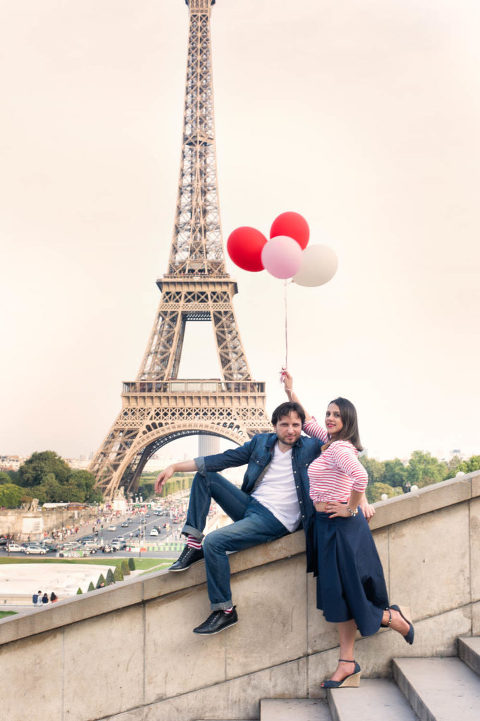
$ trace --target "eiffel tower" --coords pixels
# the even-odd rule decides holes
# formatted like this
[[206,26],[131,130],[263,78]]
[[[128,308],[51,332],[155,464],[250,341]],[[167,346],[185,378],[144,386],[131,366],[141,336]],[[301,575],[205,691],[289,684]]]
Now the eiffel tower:
[[[98,486],[107,498],[112,497],[119,487],[132,492],[138,485],[138,479],[149,458],[162,446],[177,438],[198,434],[219,436],[241,444],[256,433],[272,430],[265,412],[265,383],[253,381],[237,326],[232,300],[238,289],[225,268],[218,199],[211,60],[210,13],[215,0],[184,0],[189,7],[189,33],[182,154],[174,230],[167,273],[157,283],[162,297],[137,379],[123,384],[121,411],[93,460],[90,469],[96,477]],[[212,324],[222,379],[179,379],[178,374],[187,321],[208,321]]]

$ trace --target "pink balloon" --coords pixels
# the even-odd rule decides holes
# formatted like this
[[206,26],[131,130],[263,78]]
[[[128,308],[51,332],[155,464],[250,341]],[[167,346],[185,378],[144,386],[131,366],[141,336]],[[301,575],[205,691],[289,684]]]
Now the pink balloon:
[[300,268],[302,260],[302,250],[298,242],[291,238],[286,236],[277,236],[266,242],[262,250],[261,257],[265,269],[276,278],[285,279],[293,277]]

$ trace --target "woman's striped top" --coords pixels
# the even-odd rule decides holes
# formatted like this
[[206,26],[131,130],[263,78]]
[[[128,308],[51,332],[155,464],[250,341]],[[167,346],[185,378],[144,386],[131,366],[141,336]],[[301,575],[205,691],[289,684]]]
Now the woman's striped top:
[[[308,472],[310,487],[310,496],[313,502],[320,502],[333,501],[344,502],[349,500],[352,489],[361,493],[365,491],[368,481],[368,476],[364,466],[358,461],[358,451],[350,441],[344,440],[332,441],[330,446],[309,465]],[[309,436],[321,439],[326,444],[330,439],[325,429],[313,417],[303,425],[304,432]]]

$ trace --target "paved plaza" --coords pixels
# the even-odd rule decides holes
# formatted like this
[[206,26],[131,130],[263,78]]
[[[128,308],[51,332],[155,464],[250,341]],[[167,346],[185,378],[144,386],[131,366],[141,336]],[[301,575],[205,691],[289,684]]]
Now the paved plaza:
[[101,573],[106,576],[109,567],[115,571],[115,565],[106,565],[51,563],[32,563],[30,564],[10,564],[0,565],[0,598],[2,602],[0,609],[5,609],[11,605],[3,602],[10,599],[14,605],[31,605],[32,594],[40,590],[50,595],[53,590],[60,600],[61,599],[75,595],[79,586],[85,593],[91,581],[95,586]]

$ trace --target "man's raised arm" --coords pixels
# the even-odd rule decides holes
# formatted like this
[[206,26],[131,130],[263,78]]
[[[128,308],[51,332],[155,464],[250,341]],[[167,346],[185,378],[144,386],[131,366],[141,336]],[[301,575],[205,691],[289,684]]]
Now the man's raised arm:
[[177,472],[195,472],[198,470],[194,459],[173,464],[161,471],[157,477],[155,484],[155,493],[159,494],[164,484]]

